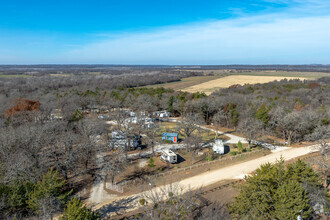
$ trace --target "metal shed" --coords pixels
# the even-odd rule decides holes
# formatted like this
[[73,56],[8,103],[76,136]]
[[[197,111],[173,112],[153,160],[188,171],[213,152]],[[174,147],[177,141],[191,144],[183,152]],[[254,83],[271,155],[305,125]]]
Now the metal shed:
[[173,143],[177,143],[178,141],[178,133],[169,133],[166,132],[162,133],[162,140],[169,140],[173,142]]

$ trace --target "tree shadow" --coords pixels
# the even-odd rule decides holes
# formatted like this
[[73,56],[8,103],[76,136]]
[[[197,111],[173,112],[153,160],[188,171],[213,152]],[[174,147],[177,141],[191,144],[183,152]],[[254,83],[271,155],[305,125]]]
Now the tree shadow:
[[137,198],[136,196],[132,196],[132,197],[125,198],[117,201],[115,201],[110,204],[105,205],[96,211],[98,211],[100,215],[101,220],[102,219],[104,219],[111,216],[110,215],[111,213],[115,213],[116,215],[120,215],[124,213],[129,209],[134,208],[136,204],[134,202]]
[[125,175],[123,180],[122,180],[117,183],[120,183],[126,181],[138,179],[141,180],[145,179],[145,177],[149,177],[148,176],[156,174],[157,171],[155,170],[141,169],[137,169],[139,170],[135,170],[132,174]]

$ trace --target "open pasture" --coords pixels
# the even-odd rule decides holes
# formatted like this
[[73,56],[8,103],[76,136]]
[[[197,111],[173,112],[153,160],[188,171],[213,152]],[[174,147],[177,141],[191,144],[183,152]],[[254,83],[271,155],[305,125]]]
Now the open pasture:
[[232,75],[202,83],[182,89],[182,91],[193,92],[203,92],[207,94],[208,95],[217,90],[221,88],[225,88],[238,84],[242,85],[246,84],[250,84],[265,83],[277,80],[278,81],[282,80],[283,79],[296,79],[305,80],[308,78],[296,77],[291,77],[269,76],[259,76],[239,75]]
[[145,87],[149,88],[154,87],[152,88],[162,87],[168,89],[181,90],[192,86],[197,85],[201,83],[207,82],[221,77],[223,76],[192,76],[194,77],[190,77],[184,78],[179,81],[168,83],[159,84],[146,86]]
[[194,70],[194,72],[198,72],[202,73],[206,75],[225,75],[223,74],[230,75],[238,75],[259,76],[270,76],[289,77],[299,77],[306,78],[315,79],[323,77],[329,77],[330,73],[328,72],[316,72],[294,71],[274,70]]

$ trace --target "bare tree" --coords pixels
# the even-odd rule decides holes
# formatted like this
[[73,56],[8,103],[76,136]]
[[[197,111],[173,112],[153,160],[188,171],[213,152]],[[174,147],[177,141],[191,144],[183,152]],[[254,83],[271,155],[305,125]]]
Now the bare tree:
[[314,162],[318,167],[320,171],[320,172],[323,176],[324,180],[324,187],[327,188],[329,184],[329,179],[328,181],[330,166],[330,162],[329,164],[330,156],[330,149],[329,144],[327,141],[330,137],[330,131],[329,126],[318,126],[315,130],[310,136],[309,134],[309,139],[318,142],[319,146],[318,146],[320,154],[320,158],[316,160],[314,160]]
[[194,114],[187,114],[183,119],[178,122],[178,124],[177,129],[180,134],[186,138],[192,136],[194,132],[198,131],[199,130],[200,130],[199,124],[200,126],[201,122],[200,118],[196,117],[198,116]]
[[152,155],[154,155],[155,151],[156,150],[154,150],[157,139],[158,131],[159,133],[160,128],[159,124],[153,124],[155,125],[151,128],[147,128],[145,129],[145,133],[147,137],[146,139],[145,139],[148,146],[148,147],[150,146],[152,150]]
[[78,122],[77,127],[77,132],[79,132],[80,136],[80,141],[77,147],[79,150],[78,152],[81,159],[84,165],[85,169],[85,171],[89,171],[88,166],[94,159],[97,152],[102,151],[105,147],[106,145],[105,140],[102,139],[102,134],[106,133],[106,128],[105,124],[101,121],[99,120],[83,119]]
[[215,139],[217,139],[219,128],[223,125],[224,125],[228,126],[229,124],[229,120],[226,114],[221,110],[219,110],[213,117],[213,122],[216,128],[216,134]]
[[192,134],[188,137],[185,138],[184,141],[183,141],[186,148],[186,151],[191,153],[192,157],[192,163],[196,162],[195,161],[196,154],[201,147],[202,137],[198,134],[200,133],[194,134],[196,133]]
[[171,184],[154,189],[150,189],[149,191],[145,192],[139,202],[143,209],[143,219],[151,219],[155,220],[166,219],[192,219],[194,210],[198,207],[198,192],[196,193],[189,189],[186,189],[176,184]]
[[231,218],[229,213],[225,205],[222,205],[217,202],[214,202],[210,204],[208,203],[203,207],[201,215],[197,217],[197,219],[206,220],[230,220]]
[[248,148],[251,149],[251,146],[252,140],[256,139],[259,135],[260,136],[263,130],[263,125],[260,121],[256,120],[253,118],[247,118],[240,122],[240,123],[238,127],[238,130],[243,133],[248,141]]
[[140,205],[142,206],[143,212],[139,219],[150,219],[154,220],[167,219],[208,219],[212,220],[223,219],[230,219],[225,207],[220,205],[216,203],[212,204],[206,199],[201,196],[202,191],[201,189],[193,190],[189,188],[185,188],[177,184],[170,184],[156,188],[151,189],[144,193],[142,197],[139,201]]
[[119,149],[113,149],[107,157],[105,157],[104,165],[104,169],[110,179],[111,183],[114,184],[115,177],[123,170],[124,170],[126,161],[122,153]]

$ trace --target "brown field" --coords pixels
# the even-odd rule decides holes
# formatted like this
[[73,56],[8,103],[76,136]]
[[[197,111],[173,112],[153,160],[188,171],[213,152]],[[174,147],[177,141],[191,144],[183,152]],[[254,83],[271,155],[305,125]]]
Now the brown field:
[[277,80],[288,79],[297,79],[304,80],[308,78],[296,77],[291,77],[269,76],[262,76],[240,75],[231,75],[225,77],[198,84],[187,88],[182,89],[183,91],[192,92],[197,92],[197,91],[206,93],[208,95],[220,88],[226,88],[236,84],[244,85],[245,84],[250,84],[265,83]]
[[330,73],[324,72],[308,72],[288,71],[268,70],[259,70],[261,71],[253,70],[194,70],[194,72],[198,72],[202,73],[206,75],[210,74],[217,75],[222,75],[226,74],[233,75],[240,75],[261,76],[271,76],[290,77],[299,77],[315,79],[323,77],[329,77]]
[[162,87],[168,89],[180,90],[196,85],[223,77],[218,75],[216,76],[196,76],[184,78],[180,81],[168,83],[154,85],[144,86],[148,88],[152,88]]

